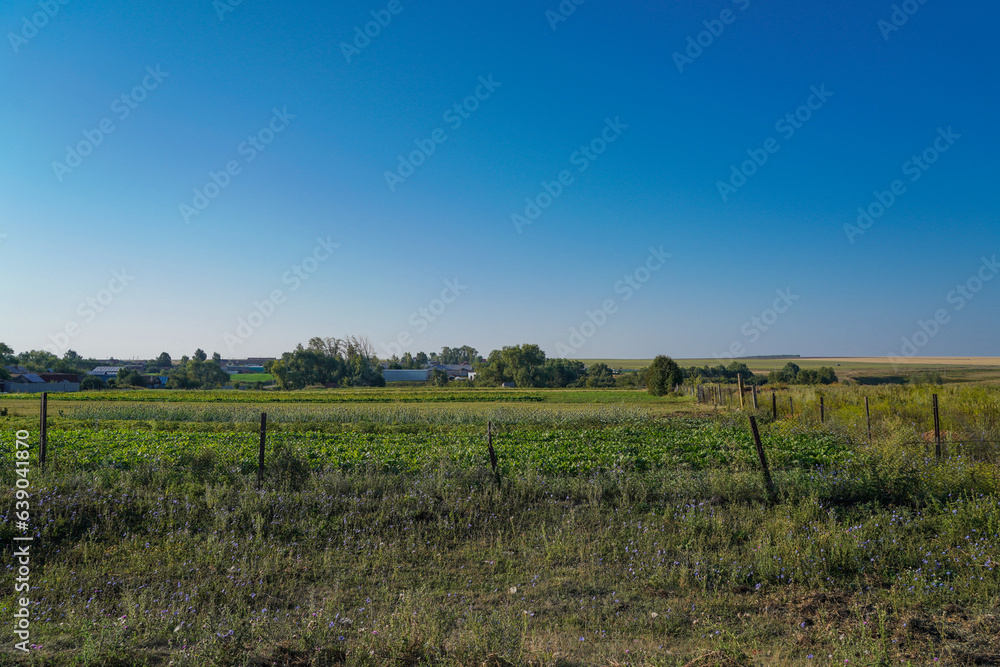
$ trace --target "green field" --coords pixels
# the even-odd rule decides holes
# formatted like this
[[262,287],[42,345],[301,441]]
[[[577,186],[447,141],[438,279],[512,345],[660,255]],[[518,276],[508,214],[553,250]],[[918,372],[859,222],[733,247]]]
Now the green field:
[[[794,387],[776,392],[777,420],[765,391],[756,414],[776,489],[773,502],[764,481],[745,412],[676,396],[657,399],[644,392],[613,390],[374,389],[297,392],[103,392],[49,396],[48,468],[42,473],[31,451],[32,659],[24,660],[6,643],[0,650],[0,663],[51,665],[673,665],[991,664],[1000,653],[1000,387],[965,383],[950,386]],[[1,506],[14,508],[14,432],[24,428],[37,443],[38,397],[2,396]],[[940,460],[927,436],[933,395],[938,394],[944,443]],[[268,411],[264,482],[256,488],[260,412]],[[0,594],[0,613],[11,613],[15,602],[12,585]],[[0,528],[5,543],[20,534],[8,515]],[[498,465],[492,470],[486,435],[487,421]],[[872,418],[872,444],[862,406],[867,396]]]
[[[969,382],[1000,381],[1000,358],[915,358],[903,360],[895,360],[888,358],[790,358],[742,358],[735,360],[747,365],[752,372],[764,375],[791,362],[804,369],[815,369],[825,366],[832,367],[840,379],[847,379],[869,384],[901,384],[919,376],[934,372],[945,382]],[[652,359],[583,359],[584,364],[604,363],[613,369],[636,370],[647,367],[652,363]],[[726,365],[734,360],[713,358],[683,359],[677,358],[676,362],[683,368]]]
[[233,385],[244,384],[250,384],[259,382],[264,383],[269,383],[274,382],[274,376],[268,373],[249,373],[245,374],[231,375],[231,382]]

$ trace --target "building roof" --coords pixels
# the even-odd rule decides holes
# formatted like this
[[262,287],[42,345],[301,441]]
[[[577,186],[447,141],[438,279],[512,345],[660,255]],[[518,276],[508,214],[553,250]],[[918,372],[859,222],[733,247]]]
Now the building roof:
[[88,373],[91,375],[110,375],[117,374],[125,366],[99,366]]
[[44,372],[37,375],[45,382],[67,382],[76,383],[80,381],[79,375],[70,373],[62,373]]
[[15,365],[11,365],[3,367],[10,373],[13,374],[24,374],[32,372],[24,367]]

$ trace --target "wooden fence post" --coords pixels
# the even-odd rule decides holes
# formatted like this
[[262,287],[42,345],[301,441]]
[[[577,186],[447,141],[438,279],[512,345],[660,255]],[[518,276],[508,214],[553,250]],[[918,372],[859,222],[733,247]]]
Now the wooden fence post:
[[492,422],[488,420],[487,432],[488,449],[490,460],[496,483],[498,487],[501,485],[501,480],[498,468],[497,459],[493,445],[492,438],[493,433],[492,428]]
[[938,394],[932,394],[933,404],[933,415],[935,439],[935,452],[938,459],[942,458],[942,450],[941,435],[939,417]]
[[266,443],[266,412],[262,412],[260,422],[260,434],[259,447],[258,466],[257,485],[258,489],[260,488],[263,480]]
[[824,397],[820,395],[819,404],[821,424],[825,422],[825,414]]
[[789,395],[790,415],[792,417],[794,417],[794,413],[793,400],[791,395]]
[[777,493],[770,472],[766,456],[762,444],[755,417],[751,415],[749,418],[753,437],[758,456],[762,469],[764,481],[768,492],[769,500],[773,503],[777,501]]
[[773,420],[777,420],[777,403],[776,392],[772,390],[772,414]]
[[753,408],[755,412],[758,410],[758,400],[756,384],[751,386],[753,403]]
[[869,446],[872,444],[871,425],[869,402],[869,397],[865,396],[865,409],[867,426]]
[[44,470],[46,461],[47,449],[47,392],[42,392],[40,399],[40,430],[39,453],[39,467]]
[[740,405],[741,411],[744,407],[744,386],[742,377],[741,373],[737,375],[738,383],[738,388],[740,396]]

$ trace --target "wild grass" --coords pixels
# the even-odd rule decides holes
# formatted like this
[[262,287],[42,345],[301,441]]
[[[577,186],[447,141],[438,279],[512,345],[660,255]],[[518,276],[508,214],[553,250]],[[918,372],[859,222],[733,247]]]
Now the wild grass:
[[[48,470],[33,469],[32,653],[26,657],[0,647],[0,663],[43,665],[668,665],[886,665],[995,664],[1000,654],[1000,449],[987,443],[958,448],[995,427],[997,390],[968,387],[954,393],[938,389],[944,424],[954,435],[940,460],[925,443],[931,392],[922,387],[869,394],[875,418],[871,445],[854,388],[822,389],[828,413],[820,425],[816,390],[795,388],[796,416],[771,420],[762,401],[759,418],[779,494],[772,504],[755,462],[744,413],[666,420],[642,405],[554,408],[544,405],[423,406],[268,406],[274,426],[262,488],[256,486],[254,406],[120,405],[126,412],[53,416]],[[0,453],[0,540],[11,541],[14,475],[9,446]],[[147,447],[150,455],[95,458],[85,467],[67,449],[73,440],[98,442],[105,452]],[[499,486],[489,467],[482,429],[484,417],[498,422]],[[348,467],[335,463],[326,442],[354,448],[360,456]],[[0,418],[5,443],[20,426],[38,432],[27,417]],[[409,465],[390,464],[422,443],[440,443]],[[12,613],[13,585],[0,589],[0,614]],[[582,466],[548,468],[540,463],[576,455]],[[677,456],[658,466],[650,451]],[[179,443],[176,456],[162,456],[169,443]]]

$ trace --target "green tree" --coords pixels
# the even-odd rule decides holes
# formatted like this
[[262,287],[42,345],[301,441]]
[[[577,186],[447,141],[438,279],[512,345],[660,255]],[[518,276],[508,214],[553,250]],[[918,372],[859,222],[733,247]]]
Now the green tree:
[[18,354],[14,363],[25,367],[33,372],[43,372],[49,368],[53,368],[59,365],[60,359],[56,355],[44,350],[32,350]]
[[793,382],[801,369],[798,365],[792,362],[787,362],[781,371],[790,378],[787,382]]
[[213,389],[221,387],[229,383],[230,377],[219,365],[202,359],[198,359],[196,353],[196,358],[190,359],[182,358],[182,363],[171,370],[168,374],[167,388],[190,389]]
[[298,389],[315,384],[347,386],[384,386],[385,381],[372,345],[366,338],[349,337],[343,339],[315,337],[309,340],[308,348],[299,344],[293,352],[285,352],[280,359],[268,363],[266,368],[276,379],[282,389]]
[[646,374],[646,383],[648,391],[655,396],[662,396],[672,391],[675,387],[683,382],[683,375],[680,368],[669,356],[659,355],[654,360]]
[[558,358],[556,359],[546,359],[541,372],[541,377],[546,387],[558,388],[583,386],[585,382],[587,373],[585,365],[581,361]]
[[448,373],[436,367],[431,373],[429,380],[433,385],[442,387],[447,385],[449,381]]
[[615,386],[615,380],[612,369],[604,363],[595,363],[587,369],[586,387],[610,387]]
[[221,354],[217,352],[213,352],[212,358],[212,362],[216,364],[221,366],[222,359]]
[[130,370],[123,367],[118,372],[116,376],[115,383],[115,387],[147,387],[145,378],[142,374],[134,370]]
[[81,380],[80,389],[84,391],[105,389],[107,385],[103,379],[97,376],[91,375],[86,375]]
[[158,368],[164,368],[169,369],[172,365],[172,361],[171,356],[165,351],[160,353],[160,354],[155,361],[155,366]]
[[207,354],[200,348],[195,351],[194,356],[195,360],[203,362],[207,360]]
[[817,371],[819,382],[822,384],[831,384],[839,381],[834,370],[832,367],[820,367]]
[[481,379],[483,385],[497,385],[507,382],[513,382],[519,387],[539,387],[544,386],[545,376],[543,369],[545,362],[545,354],[536,344],[524,344],[515,346],[507,346],[500,350],[494,350],[484,362],[476,364],[477,384]]
[[464,345],[459,348],[459,353],[460,363],[470,364],[471,365],[477,363],[480,358],[479,352],[474,348],[468,345]]
[[820,380],[818,371],[813,369],[801,369],[796,376],[796,384],[811,385],[820,383]]

